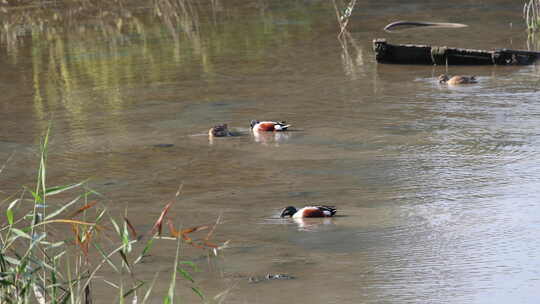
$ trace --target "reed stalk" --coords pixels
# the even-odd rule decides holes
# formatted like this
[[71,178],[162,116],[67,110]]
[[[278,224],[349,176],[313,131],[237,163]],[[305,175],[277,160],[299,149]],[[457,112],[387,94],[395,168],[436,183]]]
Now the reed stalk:
[[[4,218],[0,225],[0,303],[13,304],[40,303],[63,303],[82,304],[97,303],[93,283],[101,280],[116,290],[118,303],[125,303],[128,299],[133,304],[148,303],[157,277],[150,283],[138,278],[136,265],[145,259],[153,247],[158,236],[162,236],[161,227],[163,222],[171,222],[167,215],[172,202],[166,205],[154,226],[161,228],[146,236],[148,240],[137,246],[145,238],[143,234],[138,233],[126,215],[120,221],[114,218],[98,200],[102,198],[100,194],[87,187],[85,182],[81,182],[59,186],[48,186],[47,181],[47,158],[50,127],[41,141],[39,166],[34,187],[27,187],[0,203]],[[177,230],[171,228],[172,239],[178,242],[168,293],[163,299],[163,303],[173,303],[175,297],[174,290],[178,283],[175,275],[180,274],[182,284],[190,287],[195,294],[204,299],[204,293],[199,289],[187,266],[197,271],[196,265],[189,261],[181,261],[180,247],[182,242],[212,252],[225,248],[209,241],[215,226],[208,225]],[[106,267],[118,274],[118,283],[101,278],[99,274]],[[205,229],[212,231],[201,240],[195,240],[188,234]],[[71,199],[58,203],[58,196],[64,197],[74,195]],[[105,236],[108,242],[102,242]]]

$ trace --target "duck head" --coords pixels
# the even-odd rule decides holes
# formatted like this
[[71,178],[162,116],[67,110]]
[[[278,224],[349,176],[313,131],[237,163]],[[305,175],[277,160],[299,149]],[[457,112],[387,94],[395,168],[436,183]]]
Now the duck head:
[[215,125],[211,130],[211,135],[218,137],[222,137],[230,135],[229,134],[228,125],[226,124]]
[[446,83],[449,79],[447,75],[446,74],[442,74],[438,77],[439,83]]
[[285,208],[284,208],[281,213],[280,217],[283,217],[281,218],[288,216],[292,217],[297,211],[297,209],[293,206],[289,206]]
[[251,120],[250,123],[251,128],[252,128],[257,124],[260,122],[256,120]]

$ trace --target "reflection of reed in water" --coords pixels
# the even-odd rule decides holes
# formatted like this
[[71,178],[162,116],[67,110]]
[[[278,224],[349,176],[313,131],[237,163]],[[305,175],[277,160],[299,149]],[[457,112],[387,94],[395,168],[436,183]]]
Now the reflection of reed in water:
[[523,16],[527,25],[529,32],[534,32],[540,30],[540,0],[530,0],[524,4],[523,11]]
[[353,80],[358,78],[358,74],[361,70],[360,67],[364,66],[363,55],[362,50],[350,33],[346,29],[342,36],[338,38],[342,51],[341,56],[344,71],[346,75],[350,76]]
[[[97,128],[123,128],[126,106],[141,100],[140,88],[146,88],[148,83],[159,84],[177,82],[180,73],[188,75],[200,75],[209,79],[214,76],[214,59],[245,51],[247,36],[249,41],[250,62],[265,62],[268,57],[269,46],[284,45],[297,37],[286,31],[275,30],[283,26],[274,22],[275,18],[287,19],[298,11],[282,10],[254,17],[246,27],[245,19],[237,22],[252,6],[247,6],[241,10],[236,5],[218,0],[155,0],[151,2],[118,0],[107,2],[100,0],[81,0],[76,2],[40,2],[33,6],[24,7],[11,1],[0,10],[0,51],[8,54],[8,64],[23,64],[32,75],[33,89],[33,111],[38,121],[47,121],[51,109],[64,109],[69,122],[80,132]],[[90,126],[89,117],[96,111],[103,111],[108,118],[100,121],[100,126]],[[295,35],[305,38],[315,34],[310,30],[309,22],[304,26],[295,25]],[[18,60],[23,50],[30,58]],[[266,5],[267,0],[259,0],[258,8]],[[212,18],[223,18],[212,24]],[[82,141],[86,138],[84,134],[78,134]],[[259,67],[246,65],[240,68]]]
[[154,0],[153,5],[155,14],[166,27],[170,33],[173,39],[175,48],[173,57],[177,63],[181,61],[181,38],[182,32],[190,43],[194,53],[205,57],[204,50],[202,50],[201,39],[201,35],[200,16],[197,8],[192,0]]
[[334,8],[336,15],[337,21],[340,27],[340,31],[337,37],[342,50],[341,57],[345,74],[349,75],[353,79],[357,79],[359,67],[363,66],[363,55],[362,50],[347,29],[348,22],[356,4],[356,0],[351,0],[346,6],[341,0],[339,4],[334,0],[333,1]]
[[223,10],[223,6],[220,0],[210,0],[212,17],[212,20],[215,26],[217,23],[217,16],[218,12],[222,12]]
[[539,51],[540,49],[540,39],[538,35],[534,32],[529,32],[527,38],[527,49],[530,51]]
[[[155,59],[165,55],[173,58],[179,53],[180,35],[185,34],[184,44],[195,50],[200,50],[200,37],[199,14],[192,0],[154,0],[155,7],[159,8],[158,13],[153,14],[147,4],[129,2],[119,0],[108,2],[83,0],[75,2],[60,2],[55,4],[55,10],[50,9],[51,3],[38,3],[33,6],[12,3],[1,7],[0,14],[0,47],[6,50],[11,62],[17,64],[19,51],[24,48],[30,48],[34,95],[34,112],[39,122],[47,120],[49,109],[62,107],[70,117],[69,121],[78,126],[79,131],[85,130],[84,124],[87,120],[87,114],[95,110],[96,104],[105,108],[109,116],[122,116],[125,102],[125,87],[139,87],[140,75],[145,75],[145,80],[152,82],[169,81],[163,71],[171,62]],[[157,17],[176,41],[174,55],[168,44],[150,43],[162,40],[167,36],[154,21]],[[94,86],[93,90],[85,94],[79,94],[90,86]],[[138,43],[141,47],[135,50],[129,47]],[[217,0],[212,0],[217,7]]]
[[198,46],[196,49],[200,49],[200,20],[198,11],[192,0],[153,0],[154,13],[160,18],[162,22],[168,29],[175,40],[179,39],[180,33],[176,30],[180,27],[188,39],[195,41]]
[[[540,51],[540,37],[537,33],[533,32],[529,32],[528,34],[527,41],[527,50],[532,51]],[[537,64],[535,62],[534,66],[534,70],[536,74],[540,74],[540,69],[539,69]]]
[[[42,2],[25,5],[15,2],[11,2],[0,10],[0,34],[0,43],[12,58],[16,58],[20,47],[36,44],[52,44],[70,35],[78,40],[108,40],[109,45],[113,48],[130,40],[129,33],[135,31],[142,35],[144,28],[140,19],[130,10],[125,8],[124,0],[109,2],[83,0],[74,2]],[[96,39],[96,35],[101,36]]]
[[[25,42],[23,37],[41,35],[47,35],[47,40],[52,40],[67,32],[79,32],[78,39],[84,39],[87,32],[98,33],[113,46],[123,43],[129,42],[131,32],[135,31],[139,34],[143,34],[145,27],[141,19],[142,14],[138,11],[147,9],[147,4],[142,2],[137,3],[120,0],[107,2],[83,0],[74,2],[48,2],[25,5],[15,2],[0,6],[0,43],[6,46],[9,52],[16,55],[17,47]],[[179,27],[185,34],[188,39],[198,41],[200,29],[199,14],[193,0],[153,0],[152,4],[155,14],[172,35],[173,39],[179,39]],[[218,0],[210,0],[212,4],[211,8],[217,10],[220,6]]]
[[338,23],[340,27],[340,31],[337,38],[341,37],[346,30],[347,26],[349,22],[349,19],[352,14],[353,11],[356,4],[356,0],[352,0],[346,5],[344,5],[343,0],[338,0],[339,4],[334,0],[333,1],[333,3]]

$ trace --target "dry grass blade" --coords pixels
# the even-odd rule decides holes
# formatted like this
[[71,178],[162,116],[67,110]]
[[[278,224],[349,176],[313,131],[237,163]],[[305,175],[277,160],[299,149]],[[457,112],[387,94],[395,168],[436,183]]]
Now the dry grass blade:
[[36,285],[34,285],[33,288],[34,295],[36,299],[39,304],[46,304],[46,301],[45,296],[44,296],[42,291],[40,290],[42,289],[40,286]]
[[203,241],[203,245],[208,248],[212,248],[215,255],[217,256],[217,251],[220,250],[227,248],[230,241],[231,240],[228,240],[222,244],[220,245],[217,244],[209,241],[210,238],[215,230],[217,226],[217,225],[221,223],[221,215],[222,217],[221,213],[216,220],[216,221],[212,228],[207,235]]
[[146,303],[150,296],[154,286],[158,278],[159,274],[159,272],[157,272],[154,277],[143,298],[141,303]]
[[214,296],[213,300],[217,303],[219,304],[224,302],[226,297],[228,296],[233,289],[237,286],[239,281],[238,280],[235,284],[225,290]]
[[221,214],[220,214],[217,219],[215,223],[212,227],[212,228],[208,233],[204,240],[207,241],[208,241],[215,230],[215,229],[220,222],[221,220]]
[[158,219],[153,226],[151,231],[153,233],[157,231],[159,236],[163,235],[162,234],[162,228],[163,222],[174,201],[171,201],[164,207]]
[[183,184],[184,183],[180,184],[178,189],[177,190],[176,194],[174,195],[177,197],[179,197],[183,188]]
[[96,229],[100,229],[103,228],[95,223],[93,223],[75,220],[65,219],[53,219],[55,220],[50,220],[37,223],[35,226],[40,226],[55,223],[64,223],[80,225],[88,226],[92,226],[96,228]]
[[178,238],[180,236],[180,232],[176,230],[171,220],[169,219],[168,218],[167,222],[170,233],[173,237]]
[[72,225],[72,230],[75,236],[75,242],[80,248],[85,258],[88,258],[89,246],[90,243],[92,239],[92,235],[91,231],[87,230],[82,233],[82,237],[78,225]]
[[130,274],[132,274],[131,267],[127,257],[123,250],[120,250],[119,253],[124,263],[125,263]]
[[131,233],[132,233],[132,237],[135,239],[139,238],[138,237],[137,233],[134,227],[131,223],[127,217],[124,217],[124,220],[128,226]]
[[[110,257],[117,253],[119,251],[124,250],[122,249],[126,247],[123,243],[122,245],[113,250],[107,255],[103,257],[102,261],[98,264],[86,278],[86,281],[83,287],[84,288],[90,284],[93,279],[95,279],[96,273],[100,270],[103,265],[109,261],[110,261]],[[130,240],[129,245],[133,245],[132,244],[137,241],[131,241]]]
[[220,247],[218,244],[212,243],[206,240],[204,240],[203,243],[204,246],[207,247],[215,249],[221,248]]
[[207,229],[209,228],[209,227],[205,225],[203,226],[197,226],[181,230],[180,234],[183,240],[189,244],[197,248],[203,248],[205,247],[201,245],[196,243],[195,242],[192,238],[187,235],[190,233],[191,233]]
[[[215,253],[218,250],[226,248],[229,241],[227,241],[223,244],[219,245],[210,241],[210,239],[214,232],[217,226],[221,221],[221,214],[212,226],[208,225],[203,225],[182,229],[179,231],[175,228],[171,220],[167,218],[167,222],[171,235],[175,238],[179,238],[179,237],[187,243],[194,247],[202,249],[206,248],[210,248],[214,250]],[[199,231],[208,230],[206,229],[210,229],[210,230],[203,239],[195,240],[188,235]]]
[[187,234],[199,231],[208,229],[210,227],[207,225],[201,225],[199,226],[195,226],[190,228],[182,229],[181,232],[182,235],[187,235]]
[[1,168],[0,166],[0,173],[2,173],[2,172],[5,168],[6,166],[10,161],[14,155],[16,151],[13,151],[6,161],[4,163],[2,166]]
[[90,285],[87,285],[84,290],[84,303],[87,304],[92,304],[92,294],[90,289]]
[[73,218],[77,216],[86,210],[93,207],[97,204],[97,201],[93,201],[83,206],[74,212],[69,216],[69,218]]

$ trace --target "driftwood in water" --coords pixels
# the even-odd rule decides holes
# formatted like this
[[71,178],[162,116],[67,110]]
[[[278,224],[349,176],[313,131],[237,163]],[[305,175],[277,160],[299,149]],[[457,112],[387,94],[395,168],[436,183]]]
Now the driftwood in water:
[[524,51],[520,50],[498,49],[493,51],[443,47],[424,45],[401,44],[395,45],[390,44],[384,39],[375,39],[373,42],[373,48],[375,52],[377,62],[382,63],[409,64],[452,65],[526,65],[534,63],[540,56],[540,52]]
[[390,32],[398,28],[403,27],[427,27],[448,28],[458,28],[467,27],[467,25],[458,23],[452,23],[434,22],[412,21],[397,21],[389,24],[384,28],[385,31]]

